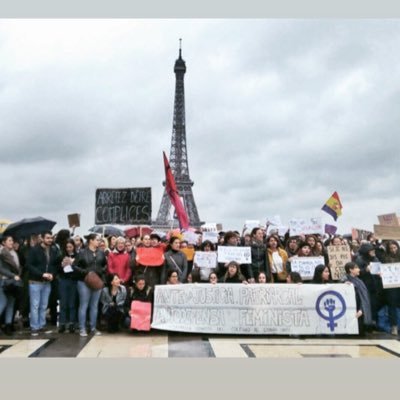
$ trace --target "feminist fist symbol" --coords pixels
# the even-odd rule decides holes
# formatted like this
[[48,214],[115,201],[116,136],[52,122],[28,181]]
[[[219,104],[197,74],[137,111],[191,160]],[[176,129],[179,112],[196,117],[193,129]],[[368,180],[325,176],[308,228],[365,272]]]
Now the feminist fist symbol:
[[[332,333],[337,325],[335,321],[342,317],[345,313],[346,309],[346,304],[344,299],[341,294],[335,291],[331,290],[326,292],[325,292],[319,296],[316,302],[316,310],[319,316],[324,319],[328,321],[327,325],[330,329]],[[337,308],[335,297],[341,305],[341,310]],[[323,308],[321,307],[321,303],[324,299]],[[336,315],[334,313],[336,309],[338,311]],[[322,312],[324,310],[328,314]]]
[[331,298],[325,300],[324,305],[325,310],[328,311],[329,319],[329,321],[327,325],[330,329],[332,331],[334,331],[334,329],[337,325],[338,324],[334,322],[336,318],[335,318],[333,313],[336,307],[335,306],[335,300]]

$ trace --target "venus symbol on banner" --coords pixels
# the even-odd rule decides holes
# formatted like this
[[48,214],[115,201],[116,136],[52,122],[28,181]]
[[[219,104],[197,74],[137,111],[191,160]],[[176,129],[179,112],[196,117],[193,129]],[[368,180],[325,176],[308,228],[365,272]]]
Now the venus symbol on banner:
[[[334,328],[337,327],[337,323],[335,321],[342,317],[346,311],[346,304],[344,299],[341,294],[334,290],[330,290],[321,294],[317,299],[316,304],[316,310],[319,316],[324,319],[328,321],[327,325],[330,329],[331,332],[334,332]],[[338,308],[334,296],[341,303],[341,307]],[[335,310],[339,311],[335,316],[334,314]],[[321,308],[321,303],[324,299],[323,306]],[[325,310],[328,314],[324,314],[323,310]]]

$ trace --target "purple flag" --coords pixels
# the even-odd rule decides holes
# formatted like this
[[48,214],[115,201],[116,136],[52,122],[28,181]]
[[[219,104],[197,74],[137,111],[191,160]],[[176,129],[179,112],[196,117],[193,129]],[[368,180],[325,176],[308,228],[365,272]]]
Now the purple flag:
[[326,224],[325,225],[325,233],[332,235],[334,235],[336,233],[337,229],[337,227],[332,225]]

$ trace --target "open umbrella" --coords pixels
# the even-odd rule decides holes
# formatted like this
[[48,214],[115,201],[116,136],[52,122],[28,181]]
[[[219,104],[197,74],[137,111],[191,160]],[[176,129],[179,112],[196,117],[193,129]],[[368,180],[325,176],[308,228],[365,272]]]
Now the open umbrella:
[[111,225],[96,225],[89,229],[90,233],[91,232],[100,234],[106,236],[125,236],[125,235],[124,231],[118,228]]
[[138,227],[133,227],[125,229],[125,233],[127,237],[131,238],[137,236],[141,236],[146,235],[152,233],[153,229],[151,227],[147,226],[136,226]]
[[22,238],[26,238],[34,234],[40,234],[46,231],[51,231],[56,224],[56,222],[44,218],[39,216],[34,218],[26,218],[8,225],[4,232],[3,231],[3,236],[9,235],[17,239]]

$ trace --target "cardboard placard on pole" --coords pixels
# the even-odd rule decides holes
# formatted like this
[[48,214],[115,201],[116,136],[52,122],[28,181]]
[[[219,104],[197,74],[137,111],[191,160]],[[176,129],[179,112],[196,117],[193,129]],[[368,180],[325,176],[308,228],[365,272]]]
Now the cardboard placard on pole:
[[397,213],[392,213],[388,214],[380,215],[378,217],[379,223],[380,225],[387,226],[399,226],[399,220],[396,214]]
[[378,225],[374,225],[374,232],[376,236],[378,239],[387,240],[400,240],[400,226],[390,226]]
[[73,226],[78,227],[80,227],[80,214],[76,213],[72,214],[67,215],[69,227],[72,228]]

